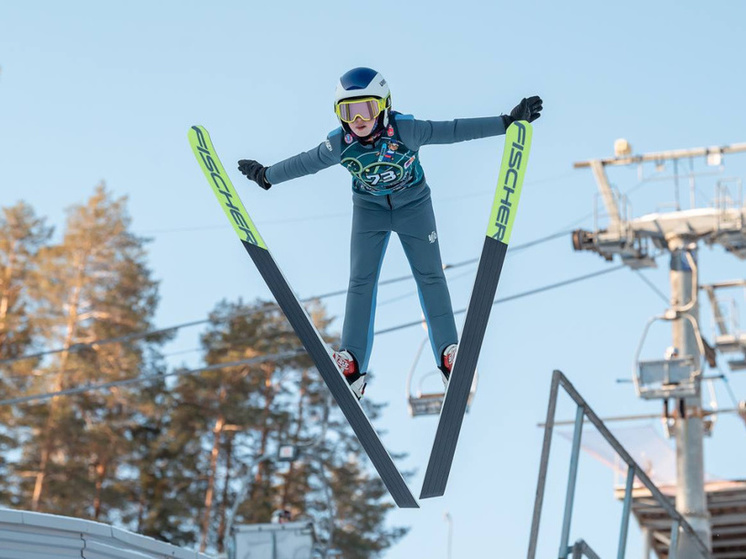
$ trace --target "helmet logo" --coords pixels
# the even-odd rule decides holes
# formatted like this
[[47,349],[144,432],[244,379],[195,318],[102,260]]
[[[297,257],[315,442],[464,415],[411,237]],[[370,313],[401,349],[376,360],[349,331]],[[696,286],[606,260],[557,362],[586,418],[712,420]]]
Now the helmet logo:
[[389,126],[387,131],[387,135],[390,137],[394,136],[394,130],[392,126]]
[[349,133],[345,135],[344,139],[347,144],[352,144],[354,140],[353,136]]

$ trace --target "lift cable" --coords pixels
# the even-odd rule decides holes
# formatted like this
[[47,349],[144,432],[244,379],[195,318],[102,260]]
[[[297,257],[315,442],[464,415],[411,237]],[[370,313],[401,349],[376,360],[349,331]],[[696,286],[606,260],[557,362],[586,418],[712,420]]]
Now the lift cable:
[[[64,390],[0,400],[0,406],[50,399],[57,396],[70,395],[141,382],[150,382],[172,376],[178,376],[199,373],[224,368],[290,358],[305,352],[301,347],[287,352],[227,363],[216,364],[196,369],[178,369],[168,373],[150,375],[97,384],[90,384]],[[622,269],[626,265],[619,265],[614,267],[572,278],[534,289],[495,300],[493,306],[502,303],[540,293],[603,275]],[[376,331],[376,336],[415,326],[420,325],[422,321],[415,321]],[[467,309],[460,309],[453,314],[460,314],[465,313]]]
[[[171,326],[142,332],[138,332],[116,337],[102,339],[84,343],[77,343],[67,346],[38,352],[22,356],[0,359],[0,365],[31,359],[35,359],[49,355],[70,351],[78,351],[88,348],[103,345],[129,342],[134,340],[162,335],[184,328],[202,325],[210,322],[210,318],[181,323]],[[567,235],[571,231],[561,231],[514,247],[510,249],[515,252]],[[347,290],[343,289],[305,298],[299,301],[303,303],[324,299],[346,294]],[[478,257],[457,263],[444,265],[444,270],[449,270],[478,262]],[[391,284],[411,279],[412,275],[407,275],[380,281],[378,286]],[[265,309],[253,309],[247,313],[242,313],[234,316],[247,316],[265,311]]]

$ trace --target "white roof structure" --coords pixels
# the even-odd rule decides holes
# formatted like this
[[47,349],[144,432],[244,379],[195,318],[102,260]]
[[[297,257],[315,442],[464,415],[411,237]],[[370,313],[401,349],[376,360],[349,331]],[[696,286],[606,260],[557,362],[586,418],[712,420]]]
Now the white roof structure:
[[213,559],[209,556],[192,550],[188,550],[102,523],[62,516],[0,508],[0,559],[62,559],[66,558],[85,559]]

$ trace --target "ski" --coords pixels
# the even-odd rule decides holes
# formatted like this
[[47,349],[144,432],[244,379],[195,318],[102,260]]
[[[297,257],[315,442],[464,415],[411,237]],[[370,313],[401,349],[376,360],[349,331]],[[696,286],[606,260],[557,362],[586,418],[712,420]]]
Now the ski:
[[467,312],[459,346],[444,399],[434,441],[420,495],[420,499],[442,496],[445,491],[478,359],[514,222],[531,144],[532,128],[527,121],[516,121],[507,129],[501,166],[489,223]]
[[188,132],[190,144],[205,175],[235,231],[314,363],[343,413],[397,505],[403,508],[418,508],[418,504],[349,386],[337,368],[329,349],[277,265],[240,199],[216,153],[208,133],[204,127],[194,125]]

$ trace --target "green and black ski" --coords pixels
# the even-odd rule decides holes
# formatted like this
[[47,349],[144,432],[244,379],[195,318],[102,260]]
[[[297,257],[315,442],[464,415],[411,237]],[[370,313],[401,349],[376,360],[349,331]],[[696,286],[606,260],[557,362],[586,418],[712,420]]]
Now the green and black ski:
[[442,496],[445,491],[479,355],[509,242],[520,197],[522,184],[531,144],[532,128],[527,121],[516,121],[507,129],[501,168],[489,223],[457,353],[441,410],[439,421],[422,488],[420,498]]
[[281,272],[242,203],[216,153],[207,131],[202,126],[193,126],[188,133],[189,140],[195,155],[202,169],[234,229],[313,361],[332,394],[397,505],[404,508],[417,508],[418,504],[360,405],[356,397],[339,371],[327,346]]

